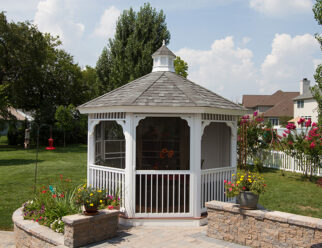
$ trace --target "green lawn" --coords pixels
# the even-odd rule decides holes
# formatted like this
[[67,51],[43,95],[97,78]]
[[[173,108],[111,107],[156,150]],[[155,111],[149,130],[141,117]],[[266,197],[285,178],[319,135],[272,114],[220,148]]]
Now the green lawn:
[[[0,142],[0,230],[11,230],[13,227],[11,219],[13,211],[22,205],[22,203],[29,199],[33,196],[33,192],[35,165],[35,158],[36,156],[35,149],[27,150],[5,146],[4,142]],[[43,146],[40,148],[38,168],[38,180],[39,184],[45,184],[53,180],[61,174],[66,178],[71,178],[75,184],[79,184],[85,180],[86,176],[86,155],[87,147],[84,145],[75,145],[64,148],[60,147],[53,151],[46,151]]]
[[285,176],[282,175],[281,171],[272,169],[265,168],[265,171],[262,173],[267,183],[267,192],[261,195],[260,194],[260,198],[259,203],[268,209],[315,217],[322,218],[322,187],[317,186],[316,181],[317,178],[314,178],[313,182],[306,180],[302,179],[301,174],[288,172],[285,172]]
[[[11,216],[14,210],[21,206],[21,204],[32,197],[33,191],[35,160],[35,150],[24,150],[5,146],[5,141],[0,138],[0,230],[12,230],[12,225]],[[266,209],[276,210],[316,217],[322,218],[322,187],[318,187],[314,182],[303,181],[300,174],[290,173],[286,173],[284,177],[279,170],[265,169],[263,174],[267,183],[268,191],[260,196],[260,202]],[[53,151],[46,151],[42,146],[39,153],[38,182],[41,184],[45,184],[55,177],[57,177],[61,174],[72,179],[77,184],[82,183],[86,176],[86,145],[75,145],[64,148],[58,148]]]

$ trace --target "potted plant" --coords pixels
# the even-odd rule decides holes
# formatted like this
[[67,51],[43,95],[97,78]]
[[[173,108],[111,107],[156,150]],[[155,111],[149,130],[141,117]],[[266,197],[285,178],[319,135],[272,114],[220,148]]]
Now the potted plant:
[[98,214],[98,207],[104,203],[105,198],[106,194],[105,190],[96,189],[88,187],[80,187],[76,195],[76,201],[79,205],[83,205],[85,209],[84,215],[93,215]]
[[258,173],[254,173],[247,171],[244,173],[237,173],[237,175],[233,174],[232,177],[232,181],[224,180],[225,188],[225,194],[229,197],[237,197],[237,201],[241,208],[248,209],[256,209],[259,197],[261,193],[265,192],[266,185],[264,179]]

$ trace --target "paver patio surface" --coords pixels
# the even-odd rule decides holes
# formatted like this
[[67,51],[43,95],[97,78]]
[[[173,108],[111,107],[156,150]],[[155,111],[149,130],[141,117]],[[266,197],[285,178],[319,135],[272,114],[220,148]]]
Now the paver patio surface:
[[[142,226],[129,228],[124,226],[119,226],[118,237],[105,241],[87,246],[85,247],[102,248],[109,247],[132,248],[161,248],[165,247],[170,248],[222,248],[246,248],[243,246],[207,237],[206,232],[207,226],[197,227],[150,227]],[[0,248],[15,248],[13,232],[0,231]]]

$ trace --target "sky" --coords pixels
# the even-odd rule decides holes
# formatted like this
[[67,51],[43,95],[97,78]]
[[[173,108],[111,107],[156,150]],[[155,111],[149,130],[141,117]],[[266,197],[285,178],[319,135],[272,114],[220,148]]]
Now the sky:
[[[314,19],[312,7],[316,0],[169,0],[150,0],[151,5],[159,11],[163,10],[166,16],[166,21],[171,37],[168,47],[177,55],[188,63],[188,79],[201,85],[231,100],[240,102],[243,94],[273,94],[276,90],[291,91],[299,91],[299,82],[304,78],[311,80],[311,87],[315,84],[313,76],[317,65],[322,63],[321,51],[318,43],[314,37],[314,33],[322,33],[322,29]],[[15,22],[28,20],[37,25],[40,31],[58,35],[63,43],[62,48],[74,56],[74,60],[82,67],[86,65],[95,66],[97,60],[109,38],[113,38],[115,30],[115,24],[122,11],[131,8],[137,10],[147,1],[125,0],[0,0],[0,11],[5,11],[9,21]]]

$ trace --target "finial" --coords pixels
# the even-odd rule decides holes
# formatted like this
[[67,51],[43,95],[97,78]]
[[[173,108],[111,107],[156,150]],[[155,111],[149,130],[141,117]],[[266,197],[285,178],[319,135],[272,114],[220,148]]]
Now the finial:
[[163,40],[162,44],[164,47],[165,43],[165,40]]

